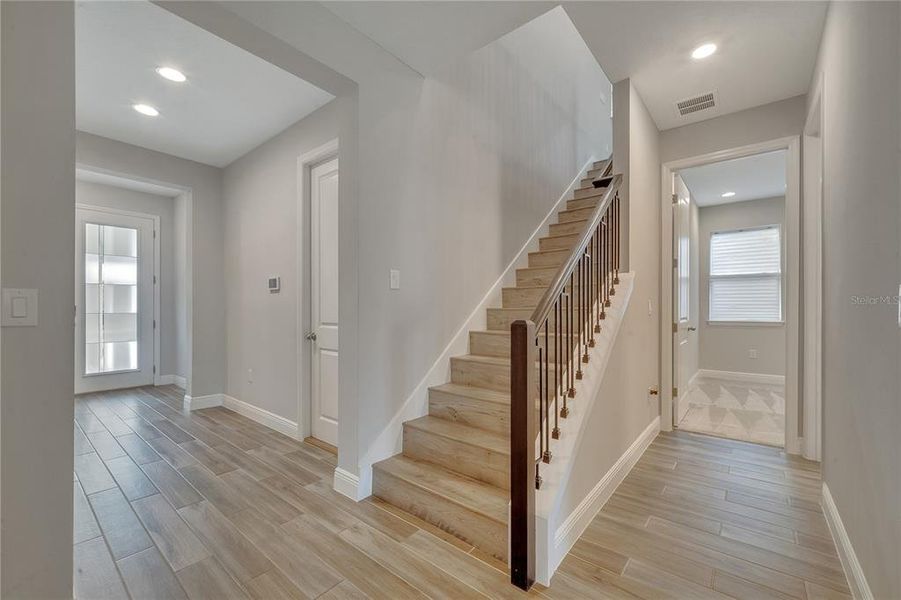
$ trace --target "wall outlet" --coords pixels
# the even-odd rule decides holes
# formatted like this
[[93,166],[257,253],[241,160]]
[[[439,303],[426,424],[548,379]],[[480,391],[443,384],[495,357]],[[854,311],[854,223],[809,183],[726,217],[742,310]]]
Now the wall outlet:
[[751,359],[757,359],[758,357],[758,352],[756,348],[750,348],[748,351],[748,357]]
[[248,369],[247,370],[247,382],[249,383],[253,383],[254,379],[254,372],[252,368]]
[[391,290],[396,290],[400,289],[400,271],[396,269],[391,269],[389,272],[389,286]]

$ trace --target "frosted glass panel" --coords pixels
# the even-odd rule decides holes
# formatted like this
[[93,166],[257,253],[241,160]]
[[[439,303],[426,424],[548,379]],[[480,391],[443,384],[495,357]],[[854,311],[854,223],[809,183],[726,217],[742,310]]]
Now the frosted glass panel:
[[97,254],[90,254],[86,253],[85,258],[85,283],[100,283],[100,256]]
[[103,285],[103,312],[110,313],[137,313],[137,285]]
[[103,352],[104,372],[117,371],[134,370],[138,370],[138,344],[135,340],[129,342],[107,343],[103,345]]
[[137,258],[128,257],[105,255],[103,260],[102,273],[102,283],[107,284],[135,284],[137,281]]
[[139,369],[138,344],[139,339],[138,322],[138,229],[88,223],[85,226],[85,373],[96,374],[130,370]]
[[88,344],[101,342],[101,326],[100,328],[101,315],[97,314],[85,314],[85,340]]
[[103,314],[103,341],[108,342],[114,342],[137,341],[136,314]]
[[108,226],[103,226],[103,234],[104,252],[107,256],[112,255],[127,257],[137,257],[137,229]]

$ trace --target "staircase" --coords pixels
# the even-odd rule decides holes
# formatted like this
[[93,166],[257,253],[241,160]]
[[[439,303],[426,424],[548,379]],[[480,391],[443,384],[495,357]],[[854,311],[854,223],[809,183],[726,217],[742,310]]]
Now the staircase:
[[[600,161],[592,166],[564,210],[558,211],[557,222],[539,242],[539,251],[529,253],[529,266],[516,271],[516,286],[502,290],[502,308],[488,308],[487,330],[469,332],[470,354],[451,358],[451,382],[429,389],[429,415],[404,423],[402,453],[374,465],[373,494],[433,524],[499,559],[506,561],[508,538],[508,506],[510,499],[510,379],[511,323],[529,318],[587,225],[589,217],[606,190],[593,187],[592,182],[607,171],[610,161]],[[554,348],[556,336],[551,328],[547,346]]]

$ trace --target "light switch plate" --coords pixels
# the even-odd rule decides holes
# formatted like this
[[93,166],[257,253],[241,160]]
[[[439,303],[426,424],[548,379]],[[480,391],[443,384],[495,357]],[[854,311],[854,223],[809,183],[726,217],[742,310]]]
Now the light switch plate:
[[395,269],[391,269],[389,273],[389,286],[391,290],[396,290],[400,289],[400,271]]
[[38,326],[38,289],[3,288],[2,293],[2,316],[0,323],[3,327],[13,327]]

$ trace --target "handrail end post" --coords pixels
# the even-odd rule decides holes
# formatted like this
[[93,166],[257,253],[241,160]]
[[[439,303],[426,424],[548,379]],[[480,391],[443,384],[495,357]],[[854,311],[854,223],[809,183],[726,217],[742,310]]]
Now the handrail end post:
[[534,396],[537,390],[536,379],[536,324],[529,320],[516,320],[511,326],[511,467],[510,557],[511,583],[524,590],[528,590],[534,582],[536,562],[535,543],[535,443],[538,434],[534,403]]

